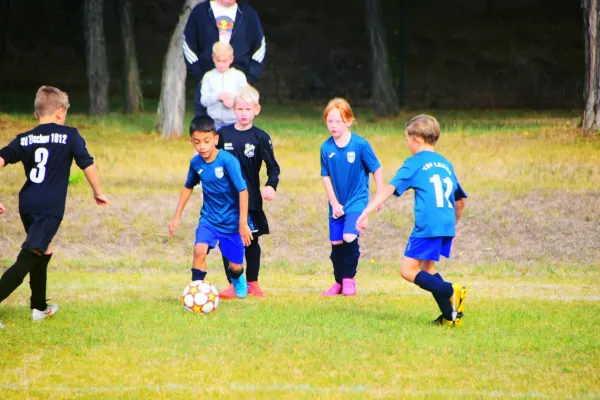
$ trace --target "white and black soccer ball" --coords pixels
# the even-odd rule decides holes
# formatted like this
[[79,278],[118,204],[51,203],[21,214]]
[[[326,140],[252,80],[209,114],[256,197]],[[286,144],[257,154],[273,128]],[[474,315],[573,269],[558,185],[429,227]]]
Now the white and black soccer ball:
[[198,280],[192,282],[184,289],[182,297],[182,306],[189,312],[207,314],[216,310],[219,304],[218,289],[212,284],[205,280]]

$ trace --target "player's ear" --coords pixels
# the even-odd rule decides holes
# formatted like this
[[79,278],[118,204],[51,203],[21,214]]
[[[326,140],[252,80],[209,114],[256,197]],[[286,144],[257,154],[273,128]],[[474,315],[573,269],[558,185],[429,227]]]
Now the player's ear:
[[39,118],[38,114],[34,112],[34,117],[39,120]]
[[259,114],[261,110],[261,105],[258,105],[258,103],[255,107],[255,115],[259,115]]

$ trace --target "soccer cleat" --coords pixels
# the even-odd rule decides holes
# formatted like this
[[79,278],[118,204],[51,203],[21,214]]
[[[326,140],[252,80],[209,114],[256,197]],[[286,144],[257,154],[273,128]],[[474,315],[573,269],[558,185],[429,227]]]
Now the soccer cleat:
[[256,297],[266,297],[266,296],[259,286],[258,281],[250,281],[252,282],[248,282],[248,293]]
[[430,323],[431,325],[446,326],[461,326],[462,324],[462,313],[461,313],[456,317],[455,321],[448,320],[443,317],[443,315],[441,315],[435,320]]
[[237,298],[235,292],[233,284],[230,284],[227,288],[219,293],[219,298],[226,300],[229,299],[233,299]]
[[453,284],[453,294],[450,300],[452,308],[452,318],[454,322],[458,318],[462,318],[464,311],[467,294],[467,288],[459,284]]
[[356,294],[356,282],[354,278],[344,278],[342,281],[342,295],[347,296],[352,296]]
[[326,291],[321,294],[321,296],[334,296],[340,294],[342,290],[342,285],[336,282],[333,286]]
[[58,311],[59,307],[55,304],[56,305],[48,305],[46,309],[47,310],[42,311],[35,309],[32,310],[32,312],[31,317],[32,321],[39,321],[43,320],[52,316]]
[[246,279],[243,274],[237,279],[231,278],[231,280],[234,290],[236,297],[240,299],[247,297],[248,293],[248,285]]

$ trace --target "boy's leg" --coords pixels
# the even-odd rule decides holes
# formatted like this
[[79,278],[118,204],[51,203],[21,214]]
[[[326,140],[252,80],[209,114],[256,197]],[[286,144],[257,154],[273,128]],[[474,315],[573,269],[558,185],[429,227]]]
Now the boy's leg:
[[52,251],[50,250],[41,255],[39,262],[36,266],[31,269],[30,274],[30,282],[29,282],[31,291],[30,306],[31,310],[36,309],[42,311],[46,310],[48,307],[46,295],[47,291],[47,271],[48,265],[52,257]]
[[249,292],[256,297],[266,297],[258,284],[258,280],[261,260],[261,248],[259,242],[259,236],[254,236],[249,246],[245,247],[246,269],[246,276],[249,287]]
[[0,279],[0,303],[4,300],[22,283],[26,276],[39,262],[41,256],[32,252],[31,250],[22,249],[17,258],[16,262],[6,270]]
[[243,274],[244,246],[240,234],[236,232],[237,233],[219,233],[219,246],[222,253],[229,261],[229,269],[228,274],[232,283],[236,297],[242,299],[246,297],[248,293],[248,287],[246,279]]
[[194,250],[193,266],[191,270],[192,274],[192,281],[200,280],[204,280],[207,273],[206,262],[206,258],[210,249],[215,247],[218,241],[217,232],[207,225],[200,223],[196,230],[196,234]]

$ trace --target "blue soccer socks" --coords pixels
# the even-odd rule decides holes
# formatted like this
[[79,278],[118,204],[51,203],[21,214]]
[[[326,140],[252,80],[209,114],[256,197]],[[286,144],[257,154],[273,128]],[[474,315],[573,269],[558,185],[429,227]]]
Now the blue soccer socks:
[[207,274],[207,272],[205,271],[200,270],[200,269],[193,268],[191,269],[192,275],[192,281],[203,280],[204,280]]

